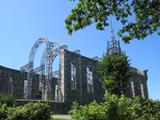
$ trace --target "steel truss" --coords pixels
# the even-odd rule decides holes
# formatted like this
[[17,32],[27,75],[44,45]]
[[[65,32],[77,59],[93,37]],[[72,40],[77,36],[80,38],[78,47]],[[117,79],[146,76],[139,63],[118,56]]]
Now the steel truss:
[[[51,98],[51,81],[53,77],[52,67],[53,65],[54,60],[59,54],[62,49],[67,49],[67,47],[66,45],[62,45],[55,42],[52,42],[45,38],[41,38],[36,41],[31,50],[29,57],[28,64],[27,64],[22,67],[21,66],[21,70],[27,72],[27,79],[28,83],[26,92],[24,96],[25,99],[31,99],[32,91],[33,87],[32,85],[33,79],[33,75],[38,74],[40,75],[39,80],[39,86],[42,92],[42,97],[41,99],[45,101],[53,100],[53,98]],[[41,62],[39,67],[35,68],[34,67],[34,61],[35,55],[37,50],[41,44],[45,44],[46,46],[41,57]]]

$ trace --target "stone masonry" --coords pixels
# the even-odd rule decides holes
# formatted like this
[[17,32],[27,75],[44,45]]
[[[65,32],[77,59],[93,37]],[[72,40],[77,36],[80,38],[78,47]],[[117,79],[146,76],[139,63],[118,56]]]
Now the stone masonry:
[[[62,81],[63,81],[61,86],[63,91],[64,98],[64,102],[70,102],[77,101],[83,104],[86,104],[94,100],[101,101],[102,101],[103,96],[104,92],[101,81],[97,75],[96,72],[96,66],[98,61],[96,59],[83,56],[78,52],[72,52],[67,50],[63,50],[60,54],[63,62],[61,70]],[[128,82],[128,88],[126,92],[125,91],[125,96],[133,98],[133,97],[137,96],[141,96],[147,98],[148,98],[148,94],[147,81],[148,77],[147,76],[147,70],[141,71],[135,68],[132,68],[131,73],[131,77],[129,81]],[[93,93],[87,92],[87,74],[86,69],[88,66],[91,70],[93,74]],[[76,70],[76,76],[77,86],[77,90],[72,90],[71,87],[71,64],[73,64],[75,66]]]
[[[65,109],[70,106],[73,101],[76,101],[82,104],[87,104],[94,100],[98,101],[98,102],[102,101],[104,93],[102,82],[96,73],[96,67],[98,60],[93,58],[89,58],[81,55],[79,51],[72,51],[74,52],[64,49],[59,53],[60,59],[60,67],[59,71],[60,75],[60,79],[56,78],[53,78],[52,83],[52,94],[56,104],[56,100],[61,102],[61,104],[64,103],[62,108],[58,108],[61,109]],[[0,93],[8,93],[13,94],[14,97],[18,99],[23,99],[24,97],[24,83],[27,78],[27,73],[21,71],[8,68],[1,66],[0,67]],[[125,96],[133,98],[133,97],[138,96],[148,98],[148,94],[147,81],[148,79],[147,74],[147,70],[141,71],[135,68],[132,68],[131,72],[132,76],[128,82],[128,88],[125,94]],[[33,84],[32,93],[32,99],[40,100],[41,98],[41,93],[39,90],[39,75],[34,75],[33,77],[33,81],[32,86]],[[58,85],[58,88],[56,88],[56,85]]]

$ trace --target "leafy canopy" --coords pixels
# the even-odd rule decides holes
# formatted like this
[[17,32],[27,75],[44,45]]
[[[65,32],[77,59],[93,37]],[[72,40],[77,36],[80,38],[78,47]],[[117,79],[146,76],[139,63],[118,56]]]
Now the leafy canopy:
[[[135,38],[139,39],[143,39],[144,38],[148,35],[154,33],[154,32],[159,34],[160,36],[160,0],[77,0],[77,3],[78,2],[76,7],[72,9],[70,14],[66,19],[65,21],[67,30],[70,35],[75,31],[76,31],[94,23],[96,24],[96,29],[101,30],[102,30],[107,26],[109,25],[109,16],[115,16],[116,20],[121,22],[123,26],[119,31],[118,33],[126,43]],[[130,19],[129,20],[130,16],[135,17],[134,21]],[[74,0],[69,0],[72,1],[76,1]]]
[[130,70],[129,61],[127,57],[127,56],[120,54],[116,54],[114,55],[104,56],[100,62],[99,61],[98,68],[98,72],[101,77],[103,77],[100,79],[102,79],[105,90],[108,90],[106,91],[112,94],[120,95],[124,93],[127,87],[127,82],[130,76],[128,71]]

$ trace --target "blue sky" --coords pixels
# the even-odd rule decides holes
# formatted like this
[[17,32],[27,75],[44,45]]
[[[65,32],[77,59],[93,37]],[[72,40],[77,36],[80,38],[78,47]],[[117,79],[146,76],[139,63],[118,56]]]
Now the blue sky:
[[[53,41],[58,42],[65,43],[70,50],[80,49],[82,55],[90,57],[96,56],[101,57],[106,49],[106,44],[107,40],[110,40],[110,31],[108,26],[104,31],[99,31],[95,29],[95,25],[94,24],[82,30],[75,32],[72,36],[68,36],[65,26],[64,21],[66,17],[69,13],[71,9],[76,4],[67,0],[0,0],[0,57],[0,65],[16,69],[18,69],[22,66],[27,63],[28,57],[32,46],[37,39],[41,37],[46,37]],[[124,44],[119,36],[115,36],[120,40],[122,49],[124,50],[131,60],[131,65],[141,70],[148,69],[148,81],[149,97],[153,99],[160,99],[160,86],[159,88],[160,82],[160,55],[159,57],[160,51],[160,39],[159,41],[160,36],[155,35],[149,36],[143,40],[140,41],[135,39],[129,44]],[[120,23],[116,22],[112,25],[114,26],[116,32],[120,27]],[[43,50],[43,46],[39,48]],[[38,54],[37,57],[38,60]]]

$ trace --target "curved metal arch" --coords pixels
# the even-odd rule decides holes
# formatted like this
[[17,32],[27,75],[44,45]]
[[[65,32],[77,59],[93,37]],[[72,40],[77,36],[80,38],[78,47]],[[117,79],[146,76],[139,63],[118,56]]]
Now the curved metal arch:
[[[29,63],[22,67],[21,66],[21,70],[24,70],[28,72],[27,78],[28,82],[27,92],[25,96],[27,96],[24,98],[31,98],[32,90],[32,78],[34,73],[39,72],[40,76],[40,80],[43,84],[44,82],[43,89],[42,99],[47,101],[52,99],[49,97],[51,94],[51,87],[52,71],[52,67],[54,60],[58,54],[59,54],[62,49],[67,49],[67,46],[65,45],[61,45],[55,42],[52,42],[45,38],[41,38],[36,41],[31,50],[29,57]],[[36,52],[40,45],[42,44],[44,43],[46,44],[46,48],[45,48],[41,57],[41,59],[40,66],[34,69],[34,60]],[[43,79],[44,77],[42,76],[45,76],[45,80]]]
[[39,38],[34,44],[31,50],[29,57],[29,63],[31,63],[31,67],[33,67],[33,65],[34,63],[33,64],[34,60],[35,54],[37,50],[41,44],[45,43],[47,47],[48,41],[48,39],[44,38]]
[[46,87],[45,100],[51,100],[56,98],[52,98],[51,91],[51,87],[52,73],[52,67],[54,60],[59,54],[62,49],[67,49],[67,46],[58,44],[53,42],[48,41],[50,42],[49,43],[47,47],[47,58],[46,63],[47,61],[46,66]]
[[[26,99],[31,98],[32,90],[32,84],[33,74],[37,74],[35,73],[40,72],[41,75],[40,76],[42,75],[44,70],[43,69],[44,65],[40,65],[40,66],[34,69],[34,61],[35,55],[37,50],[41,44],[45,43],[47,47],[48,39],[44,38],[39,38],[34,44],[32,47],[29,57],[28,62],[28,67],[27,65],[28,69],[27,67],[28,71],[26,72],[28,72],[27,76],[28,84],[27,88],[27,92],[25,96]],[[41,59],[41,64],[42,62],[42,57]]]

